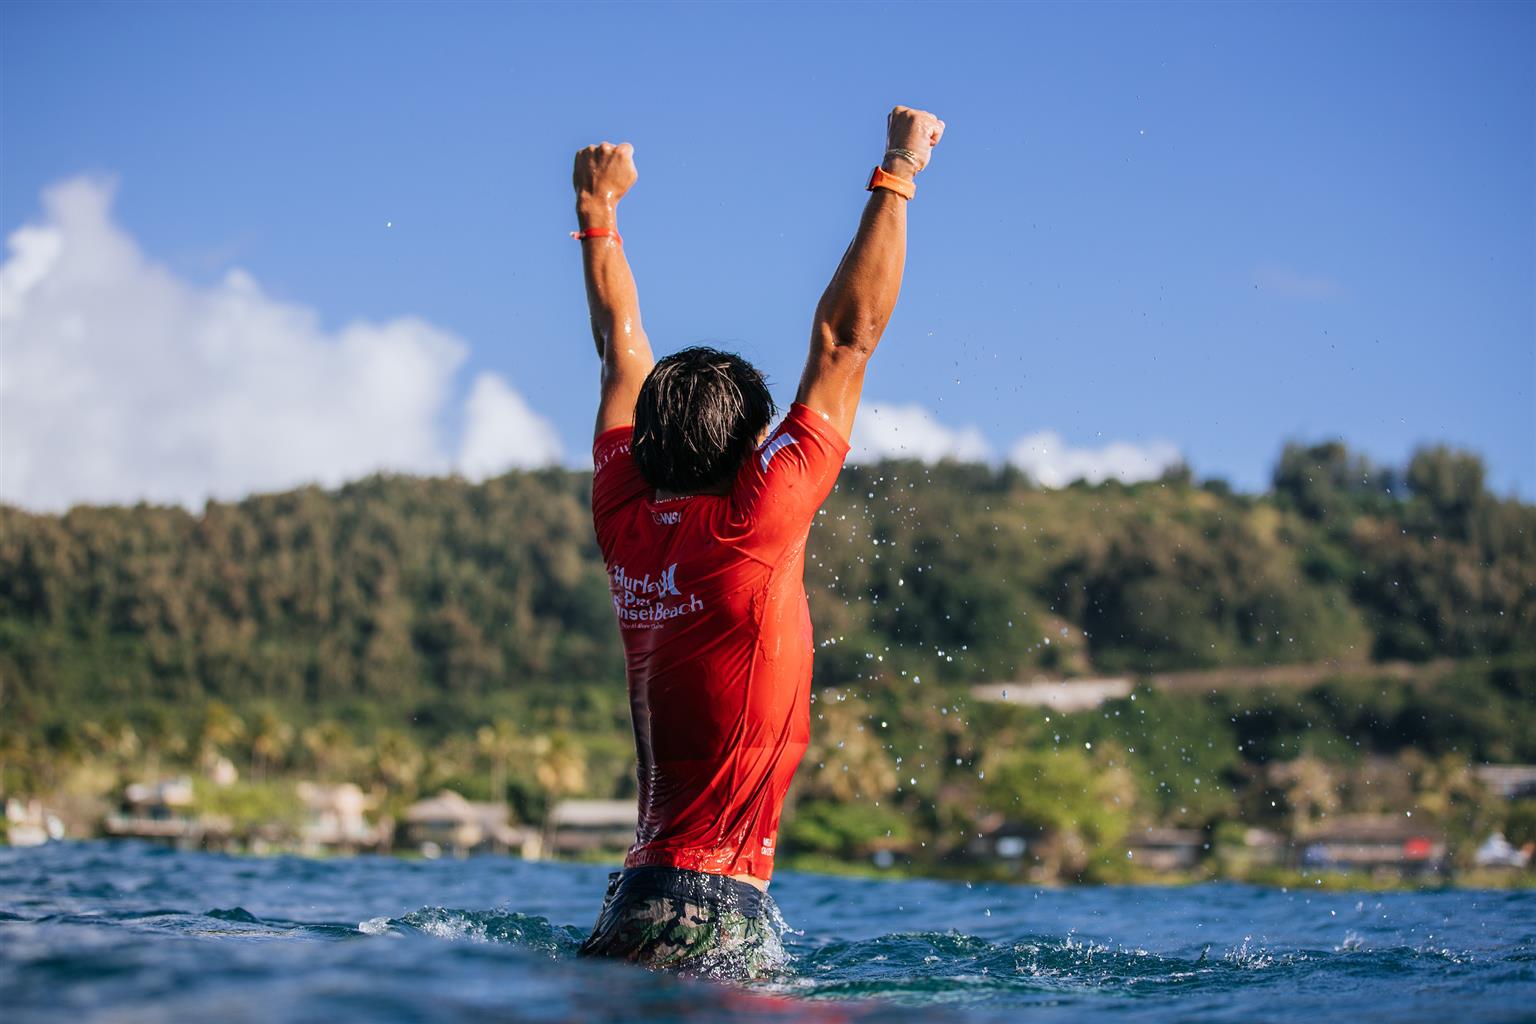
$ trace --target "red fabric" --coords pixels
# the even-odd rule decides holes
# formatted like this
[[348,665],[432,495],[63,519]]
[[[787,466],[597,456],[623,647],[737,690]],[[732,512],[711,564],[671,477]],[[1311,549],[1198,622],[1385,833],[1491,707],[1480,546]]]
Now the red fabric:
[[729,494],[655,500],[630,455],[631,427],[608,430],[594,442],[593,515],[623,641],[638,758],[640,824],[625,866],[663,865],[704,872],[770,878],[783,798],[807,746],[813,643],[803,580],[805,543],[812,520],[834,484],[849,447],[819,415],[797,403],[764,444],[749,456]]

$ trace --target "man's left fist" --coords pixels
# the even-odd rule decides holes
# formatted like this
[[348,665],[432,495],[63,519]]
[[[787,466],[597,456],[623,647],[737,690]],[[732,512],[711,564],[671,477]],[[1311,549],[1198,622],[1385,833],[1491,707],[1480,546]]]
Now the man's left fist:
[[628,143],[614,144],[604,143],[586,147],[577,152],[573,172],[573,186],[579,198],[597,199],[610,205],[615,205],[636,181],[637,173],[633,158],[633,147]]

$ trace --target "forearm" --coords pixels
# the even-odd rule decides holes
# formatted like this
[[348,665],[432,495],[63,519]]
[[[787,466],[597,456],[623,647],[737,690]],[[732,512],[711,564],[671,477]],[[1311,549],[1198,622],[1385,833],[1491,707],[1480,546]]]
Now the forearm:
[[[905,264],[908,200],[878,187],[870,193],[856,234],[819,303],[816,314],[814,337],[823,344],[850,347],[865,355],[873,351],[885,330],[899,295]],[[913,171],[899,158],[888,158],[882,166],[892,173],[908,178]]]
[[[599,354],[606,367],[626,357],[650,358],[649,346],[641,324],[637,287],[622,245],[616,237],[608,236],[582,240],[584,274],[592,334]],[[577,203],[578,222],[581,229],[597,228],[616,229],[616,208],[600,199],[579,197]]]

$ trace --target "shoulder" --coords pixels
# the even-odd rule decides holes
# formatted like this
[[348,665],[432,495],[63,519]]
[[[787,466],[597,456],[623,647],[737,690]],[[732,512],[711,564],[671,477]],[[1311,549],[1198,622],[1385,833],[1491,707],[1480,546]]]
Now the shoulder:
[[593,450],[594,476],[600,474],[616,459],[631,457],[631,442],[633,429],[631,425],[623,425],[600,432],[594,439]]
[[781,453],[788,453],[785,464],[834,463],[840,467],[849,452],[849,445],[825,414],[817,412],[806,405],[796,402],[780,423],[757,450],[752,461],[745,469],[767,475],[778,460]]

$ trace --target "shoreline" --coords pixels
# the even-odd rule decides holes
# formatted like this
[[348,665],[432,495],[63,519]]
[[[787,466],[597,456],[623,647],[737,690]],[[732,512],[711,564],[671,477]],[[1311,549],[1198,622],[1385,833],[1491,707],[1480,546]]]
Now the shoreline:
[[[986,870],[968,870],[962,865],[879,866],[807,854],[789,854],[779,864],[779,870],[805,875],[885,881],[927,881],[1011,886],[1048,890],[1131,888],[1184,888],[1207,884],[1238,885],[1279,891],[1370,892],[1376,893],[1452,891],[1536,891],[1536,870],[1480,868],[1442,873],[1421,879],[1388,877],[1364,872],[1308,872],[1292,869],[1273,869],[1246,875],[1224,874],[1218,871],[1153,872],[1142,869],[1125,869],[1070,879],[1036,879]],[[543,858],[531,860],[509,854],[481,852],[459,857],[430,857],[412,849],[379,852],[313,851],[274,848],[266,850],[223,849],[182,851],[234,858],[265,859],[288,858],[316,861],[386,858],[403,861],[455,860],[501,858],[512,862],[602,866],[615,870],[620,863],[610,858]],[[38,845],[16,846],[0,840],[0,850],[40,849],[70,845],[130,845],[176,849],[170,846],[134,839],[96,837],[55,840]]]

